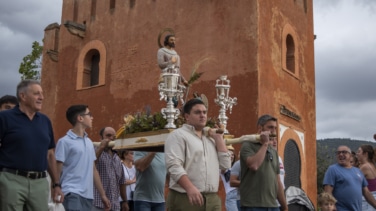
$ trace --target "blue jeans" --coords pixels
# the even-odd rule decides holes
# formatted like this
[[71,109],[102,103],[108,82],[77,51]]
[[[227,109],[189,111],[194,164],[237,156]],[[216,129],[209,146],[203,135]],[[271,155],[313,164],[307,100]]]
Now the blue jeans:
[[63,205],[66,211],[77,211],[86,210],[88,211],[92,209],[92,205],[93,201],[92,199],[88,199],[81,196],[77,194],[73,193],[67,193],[69,194],[65,195]]
[[264,207],[241,207],[241,211],[278,211],[280,210],[279,207],[266,208]]
[[160,203],[156,203],[143,201],[134,201],[134,210],[137,211],[165,211],[165,202]]
[[226,199],[225,203],[226,209],[228,211],[236,211],[238,210],[237,205],[237,189],[233,189],[233,190],[227,193],[226,195]]

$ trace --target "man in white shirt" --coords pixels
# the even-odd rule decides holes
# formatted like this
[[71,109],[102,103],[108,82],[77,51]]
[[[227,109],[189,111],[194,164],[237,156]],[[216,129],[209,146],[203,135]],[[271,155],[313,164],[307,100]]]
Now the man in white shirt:
[[182,127],[173,131],[168,137],[165,143],[165,155],[166,167],[170,177],[168,200],[167,206],[169,210],[221,210],[221,201],[217,193],[219,184],[219,173],[218,169],[227,169],[231,167],[230,155],[227,150],[225,143],[223,139],[223,134],[216,133],[215,130],[209,130],[209,137],[205,135],[203,130],[207,121],[207,108],[201,100],[196,98],[190,100],[184,105],[183,112],[186,122]]

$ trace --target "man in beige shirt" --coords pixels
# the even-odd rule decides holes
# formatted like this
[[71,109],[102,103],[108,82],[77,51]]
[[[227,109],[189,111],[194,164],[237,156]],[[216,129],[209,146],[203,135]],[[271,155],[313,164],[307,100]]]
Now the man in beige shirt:
[[221,200],[217,194],[219,183],[219,173],[218,169],[227,169],[231,167],[230,155],[227,150],[225,143],[223,139],[223,134],[218,134],[213,130],[209,130],[208,136],[205,136],[203,130],[207,121],[207,110],[203,102],[199,99],[192,99],[184,105],[183,111],[186,122],[182,127],[172,132],[168,137],[165,143],[165,158],[167,171],[170,176],[168,199],[167,206],[169,210],[221,210]]

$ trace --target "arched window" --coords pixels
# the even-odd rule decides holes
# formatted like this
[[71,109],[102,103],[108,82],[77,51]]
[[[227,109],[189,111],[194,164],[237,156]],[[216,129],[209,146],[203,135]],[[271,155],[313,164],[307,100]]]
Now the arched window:
[[105,85],[106,67],[106,48],[103,42],[96,40],[92,40],[85,45],[81,50],[78,58],[77,71],[77,82],[76,89],[78,90]]
[[301,162],[299,149],[295,141],[290,139],[291,140],[288,140],[285,146],[284,154],[284,158],[285,176],[284,182],[286,189],[290,186],[294,186],[300,188],[301,188],[301,182],[300,178],[301,172]]
[[94,49],[93,49],[89,51],[88,52],[85,57],[84,66],[83,83],[83,87],[87,87],[94,86],[99,84],[99,74],[100,68],[99,70],[100,55],[98,50]]
[[293,38],[289,33],[286,38],[286,58],[285,56],[286,62],[286,66],[287,70],[292,71],[290,72],[295,73],[295,46]]
[[281,52],[282,53],[281,57],[282,69],[293,76],[297,78],[299,78],[299,39],[294,29],[291,25],[287,24],[286,24],[283,29],[281,40],[282,41],[281,46],[282,47]]

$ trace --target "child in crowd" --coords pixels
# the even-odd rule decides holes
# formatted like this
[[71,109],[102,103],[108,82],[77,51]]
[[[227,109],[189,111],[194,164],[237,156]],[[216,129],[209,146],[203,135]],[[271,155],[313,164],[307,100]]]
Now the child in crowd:
[[336,207],[335,204],[337,201],[331,194],[326,192],[323,192],[319,195],[318,200],[318,206],[320,211],[336,211]]

